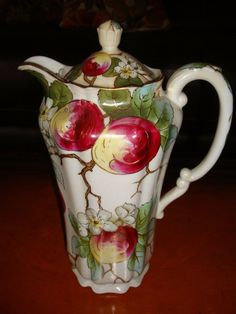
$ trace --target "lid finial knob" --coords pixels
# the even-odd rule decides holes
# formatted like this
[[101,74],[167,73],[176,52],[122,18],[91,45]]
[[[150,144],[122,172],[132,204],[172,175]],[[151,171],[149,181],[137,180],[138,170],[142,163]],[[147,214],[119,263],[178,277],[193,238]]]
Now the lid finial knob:
[[121,36],[123,29],[117,22],[110,20],[101,24],[97,29],[98,34],[99,38],[99,42],[102,47],[102,51],[113,54],[121,52],[118,48],[120,42]]

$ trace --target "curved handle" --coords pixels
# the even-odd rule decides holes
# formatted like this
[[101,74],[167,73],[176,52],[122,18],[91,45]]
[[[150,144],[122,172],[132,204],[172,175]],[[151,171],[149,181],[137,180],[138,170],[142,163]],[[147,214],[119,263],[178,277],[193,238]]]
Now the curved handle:
[[190,183],[199,179],[202,177],[211,169],[218,159],[223,149],[228,132],[231,124],[233,107],[233,98],[230,86],[222,74],[219,68],[211,65],[203,64],[189,64],[179,69],[172,75],[167,84],[167,95],[169,99],[179,107],[182,108],[187,102],[187,97],[182,91],[185,85],[194,80],[205,80],[212,84],[218,94],[220,107],[217,129],[211,146],[208,153],[198,166],[192,169],[183,168],[180,172],[180,175],[176,182],[176,186],[163,196],[160,201],[157,213],[157,218],[162,218],[164,208],[174,200],[184,194],[188,189]]

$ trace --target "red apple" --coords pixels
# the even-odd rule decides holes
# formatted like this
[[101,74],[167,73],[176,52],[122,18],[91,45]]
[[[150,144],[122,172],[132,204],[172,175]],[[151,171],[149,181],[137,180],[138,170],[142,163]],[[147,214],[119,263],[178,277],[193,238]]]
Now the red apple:
[[113,121],[105,128],[98,138],[92,150],[93,158],[97,165],[110,173],[119,174],[131,174],[141,170],[154,158],[158,151],[161,143],[161,139],[160,132],[154,124],[148,120],[138,117],[125,117]]
[[118,263],[127,260],[132,254],[134,250],[138,240],[138,235],[136,229],[130,226],[119,226],[115,232],[102,231],[99,235],[93,235],[90,240],[90,248],[93,255],[96,260],[100,263]]
[[111,57],[106,53],[102,52],[98,52],[96,53],[84,61],[82,68],[82,70],[85,75],[92,76],[97,76],[102,74],[106,72],[110,66],[111,64]]
[[51,122],[51,129],[53,133],[54,138],[58,146],[63,149],[70,151],[84,151],[92,147],[97,139],[104,128],[104,121],[102,113],[95,103],[82,99],[80,100],[74,100],[59,110],[54,116]]

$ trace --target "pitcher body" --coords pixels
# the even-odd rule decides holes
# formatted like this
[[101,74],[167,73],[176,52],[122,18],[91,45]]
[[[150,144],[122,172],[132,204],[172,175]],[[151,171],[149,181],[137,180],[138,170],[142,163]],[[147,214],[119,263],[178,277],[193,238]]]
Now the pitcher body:
[[[71,99],[68,103],[59,106],[49,97],[44,99],[40,109],[39,124],[52,161],[59,189],[65,204],[65,210],[64,214],[66,230],[67,248],[72,267],[82,286],[91,286],[97,293],[110,292],[124,293],[130,286],[138,286],[143,276],[147,270],[152,253],[156,217],[163,177],[168,161],[168,156],[165,152],[170,151],[181,123],[181,111],[173,105],[166,97],[159,81],[143,87],[124,88],[113,90],[98,88],[89,91],[89,99],[87,89],[77,88],[76,93],[69,84],[64,87]],[[146,112],[143,104],[146,100]],[[56,85],[54,80],[50,86]],[[108,102],[113,99],[113,105]]]

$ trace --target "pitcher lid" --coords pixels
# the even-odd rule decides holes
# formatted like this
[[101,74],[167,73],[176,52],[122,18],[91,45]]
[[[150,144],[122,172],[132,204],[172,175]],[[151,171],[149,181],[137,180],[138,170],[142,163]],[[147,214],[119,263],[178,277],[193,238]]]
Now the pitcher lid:
[[110,20],[100,25],[97,29],[100,44],[102,48],[101,50],[92,54],[80,64],[76,65],[67,73],[65,77],[67,81],[76,83],[85,86],[90,86],[110,88],[133,86],[141,86],[155,80],[161,79],[161,71],[159,70],[152,69],[148,67],[129,54],[118,49],[123,29],[117,22]]

